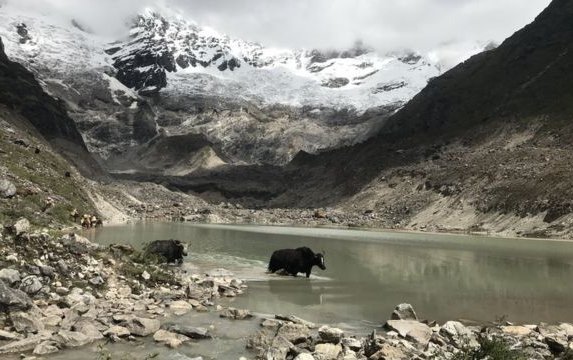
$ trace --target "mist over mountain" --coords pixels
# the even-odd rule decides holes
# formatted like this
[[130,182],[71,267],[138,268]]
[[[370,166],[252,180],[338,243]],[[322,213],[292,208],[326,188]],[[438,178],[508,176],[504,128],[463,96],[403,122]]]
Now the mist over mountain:
[[121,36],[129,29],[129,20],[149,6],[166,16],[178,15],[237,38],[262,43],[270,47],[336,49],[351,47],[356,40],[362,40],[382,54],[400,49],[415,49],[422,52],[431,51],[445,42],[481,42],[494,41],[498,43],[529,22],[548,4],[550,0],[536,0],[525,2],[510,0],[502,2],[490,0],[468,1],[426,0],[416,0],[406,3],[396,0],[377,2],[362,0],[351,2],[340,0],[299,1],[288,6],[278,1],[262,2],[254,0],[205,2],[196,0],[186,0],[138,1],[134,0],[83,2],[68,0],[3,0],[8,4],[19,7],[28,13],[40,13],[65,22],[73,19],[100,35],[110,38]]
[[[201,135],[209,144],[207,153],[214,154],[219,161],[241,164],[285,164],[301,151],[313,153],[363,141],[377,131],[382,119],[390,115],[426,86],[428,80],[440,74],[453,64],[451,58],[443,62],[438,48],[429,56],[414,50],[399,50],[380,54],[367,43],[357,42],[346,48],[325,50],[275,48],[229,36],[198,24],[180,13],[147,8],[130,18],[127,29],[115,38],[100,35],[78,20],[55,15],[40,8],[29,12],[23,4],[8,3],[1,14],[0,36],[5,37],[7,52],[34,71],[50,93],[65,100],[89,148],[110,171],[138,171],[147,169],[136,157],[141,147],[150,148],[147,142],[157,136]],[[487,44],[477,43],[461,47],[454,62],[481,50]],[[193,163],[188,167],[197,170],[203,166]]]

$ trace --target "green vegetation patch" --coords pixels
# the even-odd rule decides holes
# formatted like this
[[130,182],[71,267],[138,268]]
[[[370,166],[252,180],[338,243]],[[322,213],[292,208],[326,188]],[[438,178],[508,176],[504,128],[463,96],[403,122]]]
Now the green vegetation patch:
[[[26,217],[33,225],[45,227],[50,226],[54,227],[71,224],[73,220],[70,216],[71,211],[75,208],[81,213],[95,214],[96,210],[85,189],[86,185],[84,180],[75,175],[72,167],[64,159],[48,150],[45,145],[40,145],[27,138],[22,140],[29,146],[14,143],[15,136],[0,132],[0,179],[6,179],[14,183],[17,189],[17,196],[7,199],[0,199],[0,223],[10,223],[21,217]],[[52,204],[48,204],[51,198]]]
[[510,344],[505,339],[496,337],[489,338],[487,337],[481,337],[478,339],[479,347],[475,348],[466,347],[452,357],[452,360],[527,360],[528,358],[523,351],[516,349],[512,349]]

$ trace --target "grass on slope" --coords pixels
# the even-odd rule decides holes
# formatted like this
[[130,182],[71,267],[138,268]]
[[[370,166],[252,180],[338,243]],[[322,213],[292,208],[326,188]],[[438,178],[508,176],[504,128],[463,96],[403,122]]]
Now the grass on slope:
[[[42,226],[59,227],[72,223],[70,213],[75,207],[81,213],[95,213],[94,207],[86,192],[88,185],[84,179],[62,158],[51,150],[48,146],[18,132],[13,133],[4,126],[0,131],[0,179],[6,179],[14,183],[17,189],[17,196],[8,199],[0,198],[0,224],[5,224],[13,222],[21,217],[26,217],[33,225]],[[53,201],[54,205],[46,209],[46,202],[50,197]],[[17,140],[23,140],[28,146],[14,143]],[[67,172],[71,173],[69,177],[65,176]],[[39,148],[39,153],[35,150]]]

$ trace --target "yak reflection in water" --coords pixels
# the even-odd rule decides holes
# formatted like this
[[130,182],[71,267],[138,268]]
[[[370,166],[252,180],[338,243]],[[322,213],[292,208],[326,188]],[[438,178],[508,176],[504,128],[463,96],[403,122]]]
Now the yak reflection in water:
[[270,293],[276,296],[282,301],[285,301],[294,304],[303,306],[316,305],[321,305],[323,302],[323,296],[324,286],[310,279],[297,278],[290,280],[277,280],[271,280],[268,282]]

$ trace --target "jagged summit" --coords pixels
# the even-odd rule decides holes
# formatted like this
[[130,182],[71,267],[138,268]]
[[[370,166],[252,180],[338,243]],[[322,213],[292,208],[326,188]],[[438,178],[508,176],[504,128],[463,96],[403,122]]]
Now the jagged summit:
[[269,48],[260,44],[230,37],[207,27],[203,27],[173,11],[146,8],[133,18],[129,31],[115,41],[99,36],[75,19],[52,19],[49,15],[26,13],[9,3],[0,14],[0,33],[10,42],[7,51],[27,64],[33,58],[43,61],[51,71],[76,72],[86,67],[102,67],[112,65],[115,69],[115,77],[126,86],[145,95],[155,94],[165,88],[171,96],[174,91],[194,92],[197,77],[201,78],[202,87],[216,90],[218,96],[233,98],[238,92],[246,99],[264,105],[275,105],[349,108],[361,113],[371,108],[393,104],[400,106],[422,89],[429,79],[440,74],[438,67],[422,54],[411,55],[407,52],[398,52],[381,56],[360,42],[345,50],[296,50]]
[[[309,105],[333,105],[340,108],[350,106],[360,111],[390,103],[403,103],[425,86],[428,79],[439,74],[439,70],[421,55],[404,53],[397,55],[380,56],[359,42],[349,50],[295,50],[267,48],[260,44],[232,38],[177,16],[166,16],[148,8],[134,19],[128,39],[112,44],[106,50],[118,72],[117,77],[123,84],[145,95],[156,93],[170,85],[186,87],[184,83],[185,76],[192,77],[201,74],[216,87],[229,87],[236,93],[238,89],[247,98],[261,100],[263,104]],[[334,98],[333,104],[324,103],[327,98]],[[255,78],[254,82],[248,79]]]
[[50,93],[65,100],[89,148],[109,164],[116,164],[127,153],[139,153],[133,147],[143,146],[162,130],[170,136],[202,134],[229,163],[286,164],[300,151],[311,153],[353,144],[364,140],[376,132],[383,119],[392,114],[426,86],[428,80],[442,73],[436,63],[413,51],[400,51],[382,56],[358,41],[351,49],[331,50],[279,49],[225,35],[196,23],[173,11],[147,9],[134,16],[128,28],[113,38],[101,35],[76,19],[23,10],[10,4],[0,10],[0,35],[5,39],[6,52],[33,72]]

